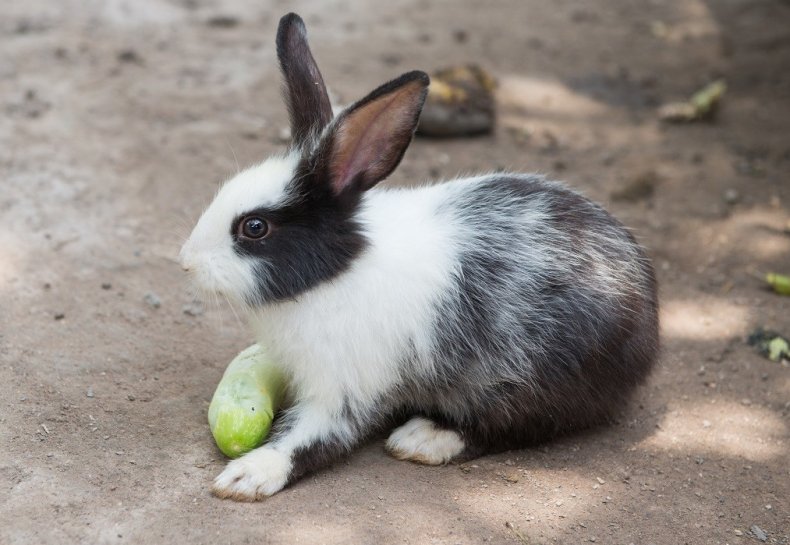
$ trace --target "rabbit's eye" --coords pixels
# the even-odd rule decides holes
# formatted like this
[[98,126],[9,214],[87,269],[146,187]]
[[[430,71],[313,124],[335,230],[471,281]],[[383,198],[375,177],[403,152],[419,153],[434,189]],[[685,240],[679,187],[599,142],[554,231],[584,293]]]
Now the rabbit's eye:
[[250,239],[260,239],[267,235],[269,231],[269,226],[267,222],[261,218],[257,217],[248,217],[239,224],[238,235]]

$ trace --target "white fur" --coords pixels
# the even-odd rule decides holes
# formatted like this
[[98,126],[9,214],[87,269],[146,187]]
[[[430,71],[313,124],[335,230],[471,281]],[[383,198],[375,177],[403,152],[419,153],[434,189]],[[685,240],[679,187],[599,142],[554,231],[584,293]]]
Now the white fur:
[[[287,368],[296,387],[297,400],[318,403],[331,413],[339,412],[347,394],[354,393],[349,401],[360,405],[351,409],[367,407],[376,397],[399,382],[403,373],[422,371],[402,368],[397,365],[411,345],[419,353],[428,353],[433,346],[432,329],[437,299],[453,287],[452,273],[457,263],[453,243],[454,226],[438,219],[435,210],[442,202],[446,186],[433,186],[418,190],[373,190],[366,193],[358,217],[370,245],[345,273],[300,295],[296,299],[268,305],[254,311],[251,321],[259,342],[270,350],[273,357]],[[419,364],[430,367],[431,360],[421,360]]]
[[446,463],[463,452],[465,445],[464,441],[456,431],[438,428],[433,421],[420,417],[415,417],[392,432],[386,443],[387,450],[395,457],[404,460],[409,460],[429,465],[438,465]]
[[290,456],[279,451],[269,446],[264,446],[230,462],[225,469],[215,480],[212,487],[212,493],[224,498],[232,498],[244,501],[253,501],[280,491],[286,485],[292,466]]
[[196,285],[208,293],[219,293],[237,303],[244,304],[239,295],[254,289],[254,276],[251,262],[240,257],[233,251],[233,240],[230,232],[232,220],[260,206],[277,207],[286,204],[291,197],[285,189],[291,180],[299,157],[295,154],[285,156],[275,156],[260,164],[241,172],[221,187],[214,200],[200,218],[180,253],[182,267],[193,275]]
[[328,405],[312,402],[301,402],[286,411],[282,418],[287,422],[288,432],[275,437],[269,443],[282,452],[292,453],[297,449],[310,446],[318,440],[331,438],[342,444],[350,445],[355,438],[349,423]]

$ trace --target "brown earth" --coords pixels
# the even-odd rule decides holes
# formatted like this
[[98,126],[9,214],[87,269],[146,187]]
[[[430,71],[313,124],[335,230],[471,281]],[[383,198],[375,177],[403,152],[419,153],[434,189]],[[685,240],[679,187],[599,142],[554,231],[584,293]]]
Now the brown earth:
[[[508,0],[495,3],[424,0],[372,3],[350,0],[300,2],[225,0],[28,0],[4,3],[0,15],[0,507],[0,543],[149,543],[464,544],[491,543],[720,544],[757,543],[757,525],[772,544],[790,541],[790,470],[788,464],[789,368],[760,357],[743,339],[759,324],[790,334],[790,300],[764,290],[754,271],[790,271],[790,4],[780,0],[587,1]],[[661,287],[664,350],[661,365],[618,424],[537,448],[486,457],[464,466],[424,467],[393,460],[376,440],[341,464],[306,479],[260,504],[240,504],[211,497],[207,486],[225,462],[211,440],[204,413],[224,366],[251,338],[226,307],[192,306],[185,278],[174,260],[180,243],[220,182],[238,168],[284,148],[278,138],[285,123],[272,37],[279,16],[292,9],[306,18],[316,56],[332,89],[346,103],[403,71],[475,60],[499,77],[500,125],[494,136],[452,141],[417,140],[390,183],[411,183],[500,167],[548,173],[600,200],[636,232],[655,260]],[[716,77],[725,77],[730,87],[716,121],[682,126],[663,126],[655,117],[658,104],[684,97]],[[159,309],[143,300],[151,292],[162,300]]]

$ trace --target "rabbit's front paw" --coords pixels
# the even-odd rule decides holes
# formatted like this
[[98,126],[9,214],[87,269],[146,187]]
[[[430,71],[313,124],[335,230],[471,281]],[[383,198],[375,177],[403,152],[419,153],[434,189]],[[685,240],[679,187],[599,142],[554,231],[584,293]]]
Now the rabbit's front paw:
[[238,501],[255,501],[274,494],[281,490],[287,483],[292,467],[292,463],[289,456],[278,451],[273,448],[264,446],[230,462],[222,473],[215,479],[211,489],[212,493],[221,498],[229,498]]

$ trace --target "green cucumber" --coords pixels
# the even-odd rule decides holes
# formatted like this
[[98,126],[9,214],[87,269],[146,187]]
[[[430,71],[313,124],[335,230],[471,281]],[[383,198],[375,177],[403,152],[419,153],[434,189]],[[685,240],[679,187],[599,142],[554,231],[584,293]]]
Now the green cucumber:
[[776,293],[783,295],[790,295],[790,276],[774,273],[767,273],[765,277],[766,282],[773,288]]
[[285,378],[282,372],[259,345],[255,344],[243,351],[229,364],[220,381],[214,394],[208,410],[208,420],[212,434],[219,449],[229,458],[236,458],[261,445],[269,433],[274,416],[282,401],[285,390]]

